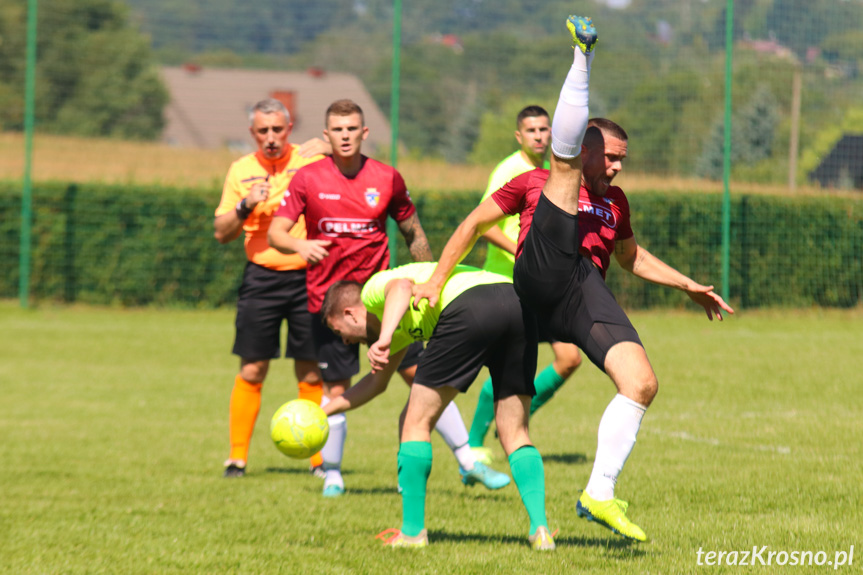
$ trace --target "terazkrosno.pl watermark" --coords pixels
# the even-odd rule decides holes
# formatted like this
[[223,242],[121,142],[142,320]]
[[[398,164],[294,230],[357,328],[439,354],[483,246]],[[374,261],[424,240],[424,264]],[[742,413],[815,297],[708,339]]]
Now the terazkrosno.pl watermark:
[[698,566],[770,566],[774,565],[785,566],[827,566],[836,569],[847,566],[852,566],[854,558],[854,545],[851,545],[849,550],[841,550],[833,552],[820,551],[780,550],[774,550],[766,546],[754,546],[750,549],[725,551],[726,550],[714,550],[706,551],[700,547],[696,553]]

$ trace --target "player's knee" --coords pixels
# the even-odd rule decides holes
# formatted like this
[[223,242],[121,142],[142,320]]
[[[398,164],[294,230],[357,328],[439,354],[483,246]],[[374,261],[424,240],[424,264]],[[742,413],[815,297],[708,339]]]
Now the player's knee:
[[323,382],[323,387],[324,395],[329,398],[333,398],[342,395],[351,385],[350,378],[345,380],[341,380],[328,382]]
[[242,360],[241,364],[240,373],[241,378],[250,383],[263,383],[267,374],[269,365],[269,361],[265,360],[255,361]]
[[638,397],[638,402],[648,407],[658,393],[658,381],[655,374],[651,370],[649,373],[645,374],[641,377],[635,390]]
[[632,400],[648,407],[655,397],[658,391],[658,382],[655,373],[648,367],[644,369],[631,370],[627,372],[614,374],[612,378],[617,388],[619,393]]
[[294,369],[297,380],[305,382],[312,385],[322,385],[322,379],[321,374],[316,362],[312,361],[301,361],[295,361]]
[[508,456],[515,451],[523,446],[532,444],[530,439],[527,425],[510,425],[506,427],[498,427],[499,440],[504,451]]
[[404,382],[409,386],[413,384],[416,372],[417,367],[418,366],[414,365],[398,371]]
[[582,357],[577,347],[573,346],[570,348],[565,348],[560,350],[556,350],[555,369],[562,379],[566,379],[572,375],[580,366],[582,362]]

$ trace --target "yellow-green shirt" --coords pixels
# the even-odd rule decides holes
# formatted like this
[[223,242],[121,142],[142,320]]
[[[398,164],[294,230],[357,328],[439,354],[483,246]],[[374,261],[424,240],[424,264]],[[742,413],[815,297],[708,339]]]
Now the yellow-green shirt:
[[[490,176],[488,186],[481,201],[484,201],[513,178],[536,168],[532,164],[526,161],[520,151],[516,151],[498,164]],[[514,261],[514,255],[494,245],[489,242],[487,254],[483,269],[512,278],[513,273]],[[512,242],[517,242],[520,228],[518,215],[507,216],[497,225]]]
[[[442,288],[439,300],[434,308],[429,307],[427,299],[422,301],[417,311],[413,308],[413,297],[407,311],[401,320],[393,336],[390,349],[392,355],[415,341],[424,341],[430,338],[443,310],[456,298],[465,291],[478,285],[505,283],[512,283],[512,278],[464,265],[458,265]],[[437,264],[433,262],[417,262],[382,271],[373,275],[362,289],[361,296],[362,302],[367,311],[382,320],[385,302],[384,290],[387,283],[394,279],[409,278],[418,284],[426,282],[433,272]]]

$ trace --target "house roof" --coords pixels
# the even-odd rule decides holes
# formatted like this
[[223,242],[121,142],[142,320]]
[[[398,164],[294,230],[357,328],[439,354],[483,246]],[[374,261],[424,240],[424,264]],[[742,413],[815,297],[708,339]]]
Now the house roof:
[[366,124],[369,128],[369,135],[364,145],[371,154],[377,148],[389,146],[390,128],[387,120],[359,79],[352,74],[325,72],[316,68],[303,72],[293,72],[235,69],[212,69],[187,66],[162,68],[162,74],[172,99],[164,112],[166,123],[161,140],[174,145],[184,147],[212,148],[227,147],[238,150],[253,150],[255,145],[248,131],[249,124],[248,113],[256,102],[279,93],[286,94],[293,103],[287,107],[292,111],[293,127],[290,142],[301,143],[313,137],[321,137],[326,109],[333,101],[343,98],[353,99],[363,110]]
[[858,189],[863,189],[863,134],[844,134],[827,156],[823,158],[818,167],[809,174],[810,181],[818,181],[822,187],[842,188],[851,187]]

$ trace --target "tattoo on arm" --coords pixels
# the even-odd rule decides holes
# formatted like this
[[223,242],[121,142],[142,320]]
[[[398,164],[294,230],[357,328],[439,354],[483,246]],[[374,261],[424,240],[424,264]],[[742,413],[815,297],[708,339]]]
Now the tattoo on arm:
[[434,261],[429,243],[418,217],[415,212],[411,217],[398,223],[398,226],[405,240],[411,254],[413,261]]
[[637,259],[636,260],[633,266],[633,272],[634,272],[639,269],[639,268],[643,262],[646,256],[646,252],[643,250],[639,250]]

